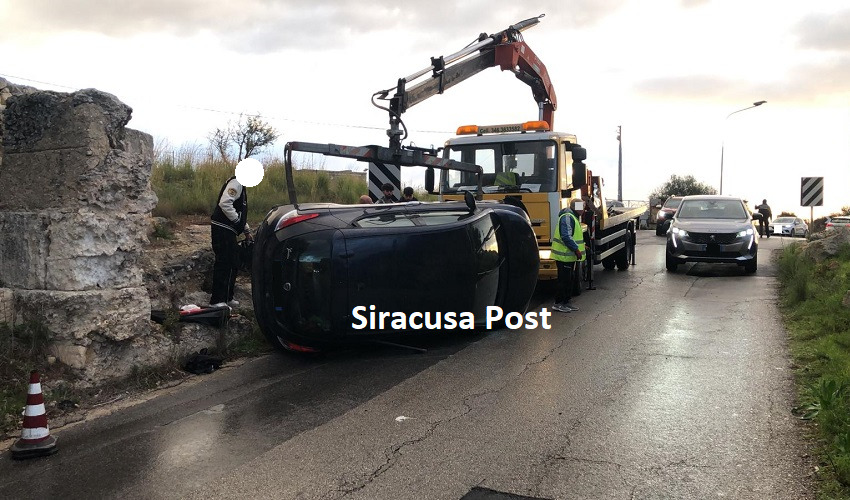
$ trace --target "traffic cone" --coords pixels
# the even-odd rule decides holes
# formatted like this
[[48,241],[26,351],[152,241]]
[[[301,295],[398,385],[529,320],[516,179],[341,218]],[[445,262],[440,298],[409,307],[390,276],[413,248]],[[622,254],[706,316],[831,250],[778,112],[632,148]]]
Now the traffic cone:
[[23,459],[51,455],[57,451],[57,439],[49,433],[46,413],[39,375],[38,371],[31,371],[21,437],[11,448],[12,459]]

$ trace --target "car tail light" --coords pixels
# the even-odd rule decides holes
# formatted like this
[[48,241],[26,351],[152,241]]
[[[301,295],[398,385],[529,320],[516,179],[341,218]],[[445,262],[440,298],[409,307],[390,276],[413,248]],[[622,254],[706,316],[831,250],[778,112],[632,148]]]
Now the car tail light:
[[833,223],[829,222],[827,224],[826,222],[826,227],[833,227]]
[[292,210],[280,218],[277,223],[275,227],[274,232],[297,223],[317,217],[319,215],[318,213],[298,214],[297,210]]

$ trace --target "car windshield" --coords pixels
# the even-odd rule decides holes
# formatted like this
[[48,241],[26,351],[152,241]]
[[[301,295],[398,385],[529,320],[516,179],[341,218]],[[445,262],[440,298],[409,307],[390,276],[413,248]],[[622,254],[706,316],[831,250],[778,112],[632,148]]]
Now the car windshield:
[[773,220],[774,223],[792,223],[794,222],[794,218],[788,217],[781,217]]
[[682,200],[681,198],[669,198],[665,203],[663,207],[664,208],[672,208],[674,209],[678,207]]
[[682,219],[747,219],[748,217],[744,209],[743,203],[739,200],[694,199],[683,201],[677,213],[677,218]]
[[[557,189],[557,167],[556,142],[549,140],[542,140],[459,145],[449,146],[449,158],[481,166],[483,170],[482,181],[484,192],[551,192]],[[475,191],[478,185],[477,176],[471,173],[451,170],[443,174],[441,185],[441,193],[454,193],[465,190]]]
[[840,223],[845,224],[850,223],[850,218],[846,217],[836,217],[831,220],[832,223]]

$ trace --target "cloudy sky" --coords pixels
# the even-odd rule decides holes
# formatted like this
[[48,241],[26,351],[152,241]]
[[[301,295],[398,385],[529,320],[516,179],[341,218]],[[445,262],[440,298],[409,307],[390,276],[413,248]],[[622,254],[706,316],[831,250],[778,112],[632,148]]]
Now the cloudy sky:
[[[397,79],[429,66],[430,57],[455,53],[483,32],[495,33],[522,19],[546,14],[540,25],[524,33],[525,40],[547,66],[558,96],[555,129],[575,133],[588,151],[588,166],[606,178],[609,198],[617,195],[617,125],[623,128],[624,199],[643,199],[672,174],[689,175],[719,187],[721,147],[724,151],[723,191],[755,201],[766,197],[776,213],[785,210],[808,216],[809,208],[800,208],[800,176],[825,176],[825,207],[814,209],[817,218],[850,203],[850,7],[845,0],[790,1],[786,0],[557,0],[510,2],[499,0],[430,1],[254,0],[174,0],[118,1],[96,0],[0,0],[0,74],[13,82],[62,92],[91,86],[114,94],[134,108],[131,126],[178,145],[189,141],[204,144],[207,134],[243,113],[260,113],[283,133],[282,140],[386,145],[387,114],[370,105],[373,92],[394,86]],[[536,119],[538,110],[528,88],[511,75],[493,68],[409,110],[403,117],[415,145],[441,145],[459,125],[507,123]],[[768,104],[727,117],[761,99]]]

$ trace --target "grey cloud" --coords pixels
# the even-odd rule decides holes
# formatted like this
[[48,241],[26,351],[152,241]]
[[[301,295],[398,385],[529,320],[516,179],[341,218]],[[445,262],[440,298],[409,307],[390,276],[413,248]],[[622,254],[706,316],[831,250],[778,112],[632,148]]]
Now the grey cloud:
[[17,22],[0,37],[14,37],[14,25],[30,34],[39,33],[45,34],[72,30],[94,32],[116,37],[132,36],[142,33],[157,32],[190,36],[203,31],[211,32],[221,37],[223,45],[254,53],[272,52],[283,48],[318,49],[345,43],[346,38],[360,34],[397,28],[406,30],[406,35],[431,39],[472,32],[471,37],[478,31],[498,31],[517,21],[543,13],[547,15],[545,23],[558,28],[580,29],[595,23],[621,6],[626,0],[576,0],[568,4],[559,0],[543,0],[534,3],[534,7],[505,0],[468,0],[462,3],[455,0],[438,0],[410,2],[379,0],[360,2],[333,0],[245,0],[238,2],[219,0],[147,0],[143,2],[116,2],[112,0],[30,0],[26,2],[15,2],[6,8],[5,15]]
[[798,24],[795,31],[799,38],[800,47],[824,50],[835,50],[850,53],[850,15],[850,9],[838,13],[810,15]]
[[660,78],[644,80],[633,87],[636,93],[647,97],[668,100],[673,99],[724,102],[744,102],[761,99],[800,103],[811,103],[821,99],[849,93],[846,81],[850,81],[850,56],[843,56],[826,63],[797,66],[782,81],[768,81],[762,82],[742,81],[705,75],[691,75]]

